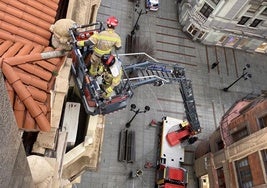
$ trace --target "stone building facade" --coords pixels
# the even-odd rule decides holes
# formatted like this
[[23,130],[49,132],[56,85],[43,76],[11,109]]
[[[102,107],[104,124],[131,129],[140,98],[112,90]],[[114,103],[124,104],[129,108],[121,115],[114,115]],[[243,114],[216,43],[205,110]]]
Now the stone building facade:
[[267,186],[267,95],[263,93],[262,95],[256,97],[243,99],[234,104],[230,110],[223,116],[220,126],[210,137],[208,143],[199,144],[196,153],[195,169],[199,182],[201,188],[248,188],[253,187],[262,188]]
[[263,0],[181,0],[178,6],[179,23],[183,26],[183,31],[189,35],[193,39],[207,45],[214,45],[244,50],[251,52],[256,52],[267,53],[267,2]]
[[87,24],[96,22],[96,19],[99,7],[100,7],[101,0],[69,0],[68,8],[66,18],[71,19],[77,23],[82,25],[83,24]]

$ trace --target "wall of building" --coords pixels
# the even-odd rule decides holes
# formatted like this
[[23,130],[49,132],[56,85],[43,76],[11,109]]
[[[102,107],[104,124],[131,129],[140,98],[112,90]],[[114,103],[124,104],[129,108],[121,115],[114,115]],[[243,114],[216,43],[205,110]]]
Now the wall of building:
[[227,163],[229,164],[229,173],[230,171],[229,175],[230,179],[229,177],[228,182],[226,179],[227,184],[227,188],[238,188],[236,181],[237,181],[236,176],[235,168],[234,166],[234,162]]
[[72,19],[73,20],[79,24],[87,24],[91,23],[96,22],[96,18],[98,10],[100,6],[101,0],[69,0],[69,4],[67,13],[66,18]]
[[[240,114],[240,115],[232,119],[227,125],[231,132],[233,132],[240,129],[240,127],[247,127],[249,131],[249,135],[246,136],[240,140],[236,141],[232,141],[229,146],[225,146],[224,149],[218,150],[218,145],[216,141],[220,138],[220,133],[217,129],[210,137],[209,144],[210,144],[211,152],[201,157],[196,159],[196,174],[199,179],[204,173],[208,173],[209,179],[214,179],[210,181],[210,187],[218,187],[219,178],[218,175],[218,169],[223,169],[223,172],[225,180],[225,184],[227,188],[238,188],[238,176],[237,169],[236,165],[238,161],[247,158],[249,165],[250,169],[250,173],[252,177],[253,186],[262,187],[267,185],[265,169],[262,159],[261,152],[263,149],[267,149],[267,127],[260,129],[259,125],[258,118],[263,116],[267,114],[267,98],[263,95],[250,101],[250,104],[243,105],[239,106],[237,102],[235,105],[240,107],[239,109],[235,108],[231,108],[234,110],[227,112],[230,114],[234,111]],[[223,117],[227,117],[227,113],[226,115]]]
[[[179,5],[178,11],[180,24],[183,26],[183,31],[189,34],[193,40],[197,40],[206,45],[215,45],[239,49],[252,52],[258,51],[256,52],[267,53],[267,39],[266,41],[267,34],[266,30],[267,26],[267,16],[265,13],[267,6],[266,2],[249,0],[233,0],[229,1],[223,0],[218,1],[217,6],[214,0],[199,0],[198,2],[194,1],[183,0]],[[252,25],[256,19],[263,20],[254,27]],[[250,18],[243,23],[240,22],[243,16]],[[255,12],[251,12],[252,6],[257,8]],[[254,5],[262,5],[259,7]],[[211,10],[211,14],[207,13]]]
[[259,152],[256,152],[252,153],[252,154],[248,156],[249,163],[251,168],[251,170],[254,186],[260,185],[265,183],[264,180],[264,173],[263,175],[264,170],[261,164],[260,154]]
[[266,100],[261,102],[260,103],[248,112],[247,111],[248,120],[250,123],[250,129],[251,133],[253,133],[259,130],[260,129],[258,123],[259,125],[258,118],[263,116],[267,114],[267,102]]
[[[206,183],[209,182],[209,187],[216,188],[218,188],[218,184],[216,171],[214,167],[213,157],[211,153],[208,153],[200,158],[195,160],[195,165],[194,163],[195,168],[195,172],[197,177],[199,178],[200,187],[202,187],[204,188]],[[204,177],[206,178],[203,178]]]
[[195,172],[197,177],[200,177],[206,174],[208,174],[208,166],[210,166],[210,154],[211,153],[207,154],[195,160],[194,167],[195,165]]
[[[267,100],[259,99],[257,101],[244,107],[241,109],[239,110],[243,113],[242,114],[232,120],[228,127],[232,135],[236,132],[246,127],[248,131],[248,134],[252,134],[260,130],[259,122],[258,119],[263,116],[267,114]],[[232,142],[234,142],[234,139],[232,139]]]
[[220,130],[218,128],[210,137],[209,139],[211,152],[214,153],[219,150],[218,145],[221,140]]

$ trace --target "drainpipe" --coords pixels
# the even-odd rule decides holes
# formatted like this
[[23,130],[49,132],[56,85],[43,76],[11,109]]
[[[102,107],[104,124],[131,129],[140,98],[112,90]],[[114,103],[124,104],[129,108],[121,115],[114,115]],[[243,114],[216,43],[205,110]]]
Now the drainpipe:
[[42,58],[43,59],[47,59],[60,57],[64,56],[68,54],[68,51],[62,50],[58,50],[54,51],[44,52],[40,54]]

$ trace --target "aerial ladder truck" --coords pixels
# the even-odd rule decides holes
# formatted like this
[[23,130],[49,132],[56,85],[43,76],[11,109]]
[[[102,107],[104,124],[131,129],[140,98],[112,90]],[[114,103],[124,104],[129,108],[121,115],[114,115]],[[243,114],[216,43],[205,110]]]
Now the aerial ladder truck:
[[[118,86],[116,86],[112,95],[109,99],[105,99],[101,98],[101,88],[98,79],[91,77],[88,73],[88,67],[85,62],[86,56],[92,52],[92,48],[88,47],[78,47],[76,43],[79,40],[85,40],[87,39],[96,32],[101,32],[104,28],[102,22],[97,22],[92,24],[82,25],[74,24],[69,30],[69,32],[71,39],[70,43],[72,47],[72,60],[73,62],[71,66],[72,73],[80,94],[81,100],[87,114],[92,115],[102,114],[103,115],[117,111],[126,107],[134,94],[134,89],[145,84],[152,84],[155,86],[160,86],[164,84],[179,84],[179,88],[183,101],[186,117],[188,124],[184,128],[174,132],[174,134],[169,135],[171,144],[175,145],[177,139],[180,141],[191,138],[193,135],[197,134],[201,131],[199,122],[193,93],[191,80],[188,80],[185,75],[185,71],[184,67],[177,65],[159,63],[155,61],[147,61],[130,64],[122,64],[123,78]],[[120,60],[118,56],[120,56],[117,54],[118,61]],[[89,29],[93,27],[95,29]]]

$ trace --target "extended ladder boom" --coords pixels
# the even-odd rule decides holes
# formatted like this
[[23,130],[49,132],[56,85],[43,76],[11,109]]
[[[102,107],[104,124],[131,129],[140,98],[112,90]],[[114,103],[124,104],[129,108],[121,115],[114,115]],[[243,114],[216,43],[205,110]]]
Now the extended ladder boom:
[[156,63],[156,62],[145,61],[145,62],[128,65],[123,66],[125,71],[126,71],[129,78],[130,84],[132,88],[135,88],[145,84],[154,84],[154,86],[160,86],[166,84],[179,83],[180,87],[180,92],[182,96],[183,101],[186,115],[188,121],[191,125],[191,130],[197,133],[201,131],[197,113],[196,108],[192,87],[191,80],[186,79],[184,67],[179,66],[175,65]]
[[[73,62],[71,67],[74,78],[80,92],[79,93],[87,113],[92,115],[101,114],[108,114],[117,111],[126,107],[130,98],[133,96],[133,89],[145,84],[154,84],[154,86],[162,86],[163,84],[180,83],[180,91],[183,99],[186,115],[192,131],[196,133],[200,132],[200,127],[196,110],[191,81],[186,79],[185,75],[185,71],[183,67],[175,65],[163,64],[147,61],[140,63],[136,63],[128,65],[123,65],[124,78],[119,85],[114,90],[114,92],[110,99],[105,99],[101,96],[103,92],[100,86],[102,83],[97,79],[92,77],[88,74],[88,70],[84,60],[88,54],[92,53],[92,49],[89,47],[80,47],[75,43],[80,40],[85,40],[96,32],[100,32],[104,29],[102,22],[97,22],[85,25],[80,25],[74,24],[73,27],[69,28],[69,32],[71,39],[70,43],[72,47],[72,54]],[[97,26],[97,28],[89,29],[85,29]]]

